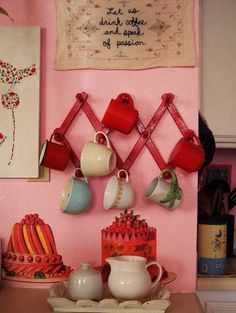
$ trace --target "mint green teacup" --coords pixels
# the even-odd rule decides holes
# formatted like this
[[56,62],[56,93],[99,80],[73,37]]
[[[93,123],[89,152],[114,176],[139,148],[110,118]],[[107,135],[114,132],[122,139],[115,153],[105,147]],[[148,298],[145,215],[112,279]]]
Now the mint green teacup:
[[77,170],[76,168],[71,178],[66,182],[61,198],[60,209],[63,213],[74,214],[79,214],[87,210],[90,204],[92,197],[92,192],[90,187],[88,183],[87,177],[83,177],[83,180],[75,176]]

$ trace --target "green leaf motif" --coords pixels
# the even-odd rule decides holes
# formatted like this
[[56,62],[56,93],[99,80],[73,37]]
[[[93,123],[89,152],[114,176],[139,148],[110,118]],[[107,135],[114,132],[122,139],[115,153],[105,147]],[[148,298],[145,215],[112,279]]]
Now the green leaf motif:
[[0,8],[0,14],[2,14],[7,16],[12,20],[10,21],[14,21],[11,17],[6,10],[1,7]]
[[34,273],[34,278],[38,279],[42,279],[45,278],[45,274],[42,272],[38,271]]

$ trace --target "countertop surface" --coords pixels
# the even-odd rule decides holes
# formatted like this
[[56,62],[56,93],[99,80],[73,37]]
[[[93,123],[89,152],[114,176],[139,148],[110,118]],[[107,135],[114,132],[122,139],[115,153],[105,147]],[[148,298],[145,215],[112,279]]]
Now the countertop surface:
[[[47,302],[47,298],[49,295],[48,289],[35,289],[23,288],[3,287],[0,291],[0,312],[3,313],[52,313],[53,311],[51,307]],[[166,313],[189,313],[191,310],[191,313],[203,313],[200,303],[195,293],[172,293],[170,299],[171,303],[170,307],[166,311]]]
[[236,251],[234,251],[234,256],[227,258],[226,263],[226,274],[224,275],[198,275],[197,280],[197,290],[200,291],[236,291],[236,256],[235,258]]

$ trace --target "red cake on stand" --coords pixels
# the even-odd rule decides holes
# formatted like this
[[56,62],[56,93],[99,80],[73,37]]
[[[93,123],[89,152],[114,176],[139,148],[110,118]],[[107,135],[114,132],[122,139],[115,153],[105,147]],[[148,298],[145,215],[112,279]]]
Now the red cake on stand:
[[[147,262],[156,261],[156,229],[148,225],[145,219],[141,219],[140,215],[134,214],[134,210],[128,211],[127,208],[124,212],[120,213],[120,217],[116,217],[112,224],[108,226],[101,230],[102,263],[103,279],[106,275],[104,274],[109,270],[109,266],[105,260],[108,257],[120,255],[136,255],[145,257],[147,260]],[[156,269],[151,267],[150,270],[151,275],[154,276]]]
[[138,255],[142,256],[146,258],[148,262],[156,260],[156,230],[154,227],[150,227],[145,220],[140,218],[140,215],[135,215],[133,210],[130,211],[126,210],[124,212],[120,213],[120,217],[116,217],[112,224],[101,230],[102,250],[102,264],[104,264],[107,257],[121,255]]
[[7,251],[3,253],[2,265],[4,270],[5,278],[9,280],[25,282],[55,282],[68,279],[71,269],[70,267],[63,265],[62,258],[57,252],[56,246],[53,234],[50,226],[43,221],[37,214],[28,214],[18,223],[14,223],[11,233],[7,249]]

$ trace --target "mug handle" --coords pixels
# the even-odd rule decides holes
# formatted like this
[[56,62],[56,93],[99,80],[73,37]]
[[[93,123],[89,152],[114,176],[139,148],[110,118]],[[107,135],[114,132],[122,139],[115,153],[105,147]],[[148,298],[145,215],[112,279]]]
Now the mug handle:
[[[177,177],[175,173],[172,169],[163,169],[160,176],[161,179],[165,179],[163,177],[165,173],[169,173],[171,176],[171,187],[168,193],[165,198],[166,199],[161,200],[161,203],[169,203],[168,207],[171,209],[173,208],[175,200],[177,199],[180,200],[182,196],[182,192],[179,186]],[[173,195],[175,196],[172,196]]]
[[178,185],[178,182],[177,177],[175,173],[172,169],[165,169],[161,171],[160,178],[163,179],[164,179],[164,177],[166,173],[170,174],[171,178],[171,185]]
[[49,140],[51,142],[53,138],[54,134],[55,133],[52,133]]
[[162,272],[162,268],[161,266],[158,262],[154,261],[150,262],[149,261],[146,265],[146,270],[149,266],[154,265],[156,265],[159,269],[158,277],[153,281],[155,282],[152,282],[151,287],[152,288],[156,286],[157,286],[157,285],[159,282],[161,278],[162,274],[163,270]]
[[[82,173],[80,168],[75,168],[75,169],[73,173],[72,177],[76,179],[79,179],[77,175],[76,174],[77,170],[78,171],[81,173]],[[84,180],[88,185],[88,180],[87,176],[84,176],[83,174],[82,179],[84,179]]]
[[[129,181],[128,174],[128,172],[126,170],[122,169],[120,169],[117,174],[118,178],[120,179],[124,178],[126,181],[127,183]],[[125,177],[123,177],[119,174],[124,173],[125,175]]]
[[121,95],[120,93],[116,99],[118,101],[122,104],[128,107],[133,108],[134,108],[134,105],[132,97],[129,94],[125,93],[121,93]]
[[97,138],[98,135],[100,134],[104,136],[106,140],[106,146],[111,149],[110,142],[107,135],[103,132],[101,131],[97,132],[96,132],[94,136],[94,142],[97,143],[98,143]]
[[199,138],[195,133],[193,130],[189,129],[188,130],[184,136],[184,138],[188,139],[186,140],[192,140],[192,142],[194,138],[195,140],[196,141],[198,146],[201,147],[201,143]]
[[49,141],[52,142],[53,142],[53,140],[54,138],[54,141],[59,142],[64,146],[70,150],[72,152],[73,152],[71,146],[70,146],[68,141],[66,139],[62,133],[62,135],[56,132],[54,132],[58,129],[55,129],[53,133],[51,135]]

